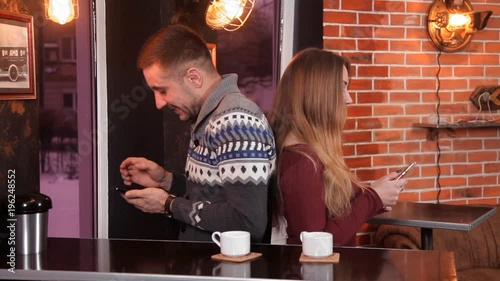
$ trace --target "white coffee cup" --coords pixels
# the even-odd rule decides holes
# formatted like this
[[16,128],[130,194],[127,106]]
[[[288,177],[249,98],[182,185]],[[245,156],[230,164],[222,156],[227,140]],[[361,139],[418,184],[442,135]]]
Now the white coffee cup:
[[250,233],[245,231],[233,231],[219,232],[217,231],[212,234],[212,239],[220,248],[223,255],[231,257],[235,257],[244,256],[250,253]]
[[330,256],[333,252],[333,234],[326,232],[309,232],[303,231],[300,235],[300,239],[302,242],[302,248],[303,254],[309,257],[316,258],[321,258]]

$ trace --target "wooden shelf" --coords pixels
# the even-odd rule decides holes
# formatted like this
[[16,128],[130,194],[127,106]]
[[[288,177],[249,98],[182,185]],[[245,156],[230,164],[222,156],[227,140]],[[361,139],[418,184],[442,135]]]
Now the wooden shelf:
[[468,122],[446,123],[441,124],[429,123],[414,123],[412,127],[428,128],[430,136],[428,137],[432,140],[436,140],[440,130],[444,129],[448,131],[449,135],[453,137],[456,129],[477,128],[500,128],[500,121],[466,121]]

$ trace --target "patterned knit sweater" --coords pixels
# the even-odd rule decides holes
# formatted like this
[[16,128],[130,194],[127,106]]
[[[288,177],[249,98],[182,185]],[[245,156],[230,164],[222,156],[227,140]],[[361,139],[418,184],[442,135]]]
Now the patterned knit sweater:
[[242,230],[249,231],[253,242],[261,242],[267,223],[267,203],[268,181],[274,172],[276,153],[272,131],[264,115],[258,106],[241,94],[237,86],[237,74],[224,75],[222,81],[204,103],[196,122],[192,125],[184,181],[176,175],[171,189],[171,193],[181,195],[172,202],[172,217],[184,223],[181,228],[180,239],[194,241],[210,241],[212,232],[217,231]]

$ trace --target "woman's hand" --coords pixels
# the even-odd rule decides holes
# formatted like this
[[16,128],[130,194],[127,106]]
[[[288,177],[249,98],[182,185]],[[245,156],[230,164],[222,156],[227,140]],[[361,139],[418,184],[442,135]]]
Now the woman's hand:
[[396,205],[400,193],[406,184],[407,184],[408,180],[403,178],[404,179],[395,180],[399,174],[397,172],[393,172],[379,179],[372,183],[371,188],[376,191],[381,199],[386,210],[390,210],[390,206]]

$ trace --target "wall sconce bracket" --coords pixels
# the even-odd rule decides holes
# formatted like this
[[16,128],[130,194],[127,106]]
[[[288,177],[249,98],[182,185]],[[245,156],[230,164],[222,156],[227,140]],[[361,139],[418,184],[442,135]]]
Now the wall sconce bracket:
[[478,12],[474,12],[469,0],[435,0],[429,10],[427,28],[431,41],[439,50],[447,52],[456,52],[462,49],[471,41],[473,33],[486,27],[487,22],[492,13],[491,11]]

